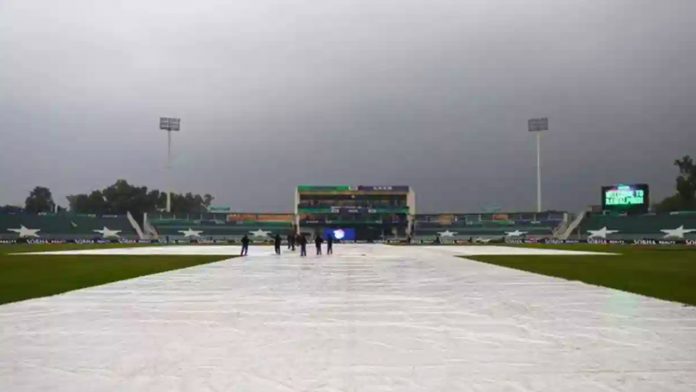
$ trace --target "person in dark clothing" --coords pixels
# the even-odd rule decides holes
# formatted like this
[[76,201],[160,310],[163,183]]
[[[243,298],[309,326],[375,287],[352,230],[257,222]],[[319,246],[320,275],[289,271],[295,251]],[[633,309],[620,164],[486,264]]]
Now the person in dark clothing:
[[246,234],[242,237],[241,241],[242,245],[241,254],[241,256],[246,256],[248,252],[248,249],[250,241],[247,235]]
[[295,240],[296,238],[294,233],[290,233],[287,237],[288,245],[288,249],[291,249],[293,252],[295,249]]
[[327,248],[326,252],[328,256],[329,255],[333,254],[332,246],[333,244],[333,235],[329,235],[327,238],[326,243],[327,241]]
[[306,250],[307,240],[305,236],[303,235],[298,235],[298,237],[297,241],[300,246],[300,256],[305,256],[307,255]]
[[315,238],[316,253],[317,255],[321,255],[322,253],[321,246],[324,241],[320,235],[318,233]]
[[279,234],[276,234],[274,241],[275,251],[276,254],[279,255],[281,254],[281,238]]

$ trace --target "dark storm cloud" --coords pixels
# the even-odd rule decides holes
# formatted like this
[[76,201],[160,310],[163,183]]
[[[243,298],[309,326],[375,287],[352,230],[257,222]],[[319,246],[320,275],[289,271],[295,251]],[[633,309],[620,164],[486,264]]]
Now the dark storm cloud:
[[120,2],[7,0],[0,3],[0,116],[2,123],[0,203],[20,203],[34,184],[50,185],[62,205],[66,194],[103,187],[118,178],[162,188],[166,187],[166,136],[156,128],[159,115],[181,116],[183,131],[174,136],[176,178],[170,180],[177,191],[213,192],[219,203],[245,210],[291,210],[293,187],[301,183],[413,184],[421,211],[470,211],[493,205],[511,209],[533,209],[535,198],[535,143],[526,130],[526,119],[535,116],[550,116],[552,130],[543,136],[544,206],[575,210],[598,201],[598,186],[615,182],[648,181],[659,198],[673,191],[673,158],[696,153],[696,50],[693,1],[453,1],[376,0],[270,1],[124,1]]

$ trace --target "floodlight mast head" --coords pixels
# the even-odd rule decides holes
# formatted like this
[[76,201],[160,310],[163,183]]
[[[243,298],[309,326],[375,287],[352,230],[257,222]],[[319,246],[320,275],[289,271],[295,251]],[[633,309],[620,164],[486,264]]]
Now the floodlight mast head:
[[548,118],[534,118],[528,120],[528,130],[531,132],[537,132],[546,131],[549,129],[548,126]]
[[529,132],[536,132],[537,152],[537,212],[541,212],[542,208],[541,195],[541,155],[540,151],[541,145],[541,136],[542,132],[548,130],[548,118],[534,118],[528,120],[528,128]]
[[179,131],[180,129],[180,119],[178,118],[162,117],[160,119],[160,129],[170,131]]
[[[167,167],[168,173],[171,169],[171,131],[180,131],[180,118],[160,117],[160,129],[167,131],[168,139],[168,148],[167,163]],[[167,203],[166,208],[167,212],[171,212],[171,191],[167,191]]]

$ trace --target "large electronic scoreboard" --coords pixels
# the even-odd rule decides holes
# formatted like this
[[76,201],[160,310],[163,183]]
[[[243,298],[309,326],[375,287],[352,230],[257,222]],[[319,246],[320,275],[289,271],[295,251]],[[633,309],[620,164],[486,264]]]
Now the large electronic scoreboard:
[[647,184],[617,184],[619,185],[602,186],[602,209],[606,211],[629,212],[647,212],[649,208],[649,188]]

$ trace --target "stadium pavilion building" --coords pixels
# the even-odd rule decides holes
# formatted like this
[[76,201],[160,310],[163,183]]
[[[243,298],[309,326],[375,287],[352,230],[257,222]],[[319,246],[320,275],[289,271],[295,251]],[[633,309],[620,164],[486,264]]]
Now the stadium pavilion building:
[[314,186],[302,185],[297,187],[295,194],[295,214],[296,224],[301,232],[314,234],[319,233],[326,237],[331,235],[338,239],[371,241],[394,237],[405,237],[411,232],[412,218],[415,214],[415,192],[408,186],[352,186],[348,185],[328,186]]

